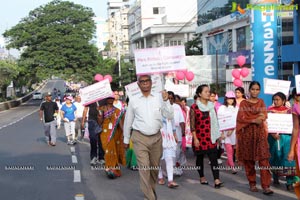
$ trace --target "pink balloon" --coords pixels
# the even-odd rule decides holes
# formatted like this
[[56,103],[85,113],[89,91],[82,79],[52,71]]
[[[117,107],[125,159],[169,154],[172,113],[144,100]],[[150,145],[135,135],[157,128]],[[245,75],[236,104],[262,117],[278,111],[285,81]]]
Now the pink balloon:
[[94,76],[94,80],[97,81],[98,81],[98,82],[103,80],[103,76],[101,74],[97,74]]
[[186,74],[186,78],[188,81],[192,81],[194,78],[194,73],[190,71],[189,70]]
[[245,77],[248,76],[249,72],[249,69],[245,67],[243,67],[240,73],[241,75],[241,76]]
[[236,60],[237,60],[237,64],[241,67],[246,63],[246,57],[244,56],[238,56]]
[[234,80],[233,84],[237,87],[242,87],[243,83],[240,79],[234,79]]
[[232,71],[232,75],[234,78],[239,79],[240,77],[240,70],[236,69],[233,69]]
[[176,79],[179,80],[183,80],[185,75],[183,71],[177,71],[176,74]]
[[111,84],[112,81],[112,76],[110,75],[105,75],[103,79],[108,79]]

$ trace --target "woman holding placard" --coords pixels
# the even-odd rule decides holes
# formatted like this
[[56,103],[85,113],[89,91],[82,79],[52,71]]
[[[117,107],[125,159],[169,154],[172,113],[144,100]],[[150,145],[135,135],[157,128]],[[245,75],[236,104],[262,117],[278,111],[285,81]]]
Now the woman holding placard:
[[[292,93],[292,95],[294,99],[294,103],[292,111],[293,117],[293,129],[290,147],[291,147],[288,156],[288,160],[291,161],[295,160],[296,162],[296,175],[300,176],[300,169],[299,171],[300,163],[300,135],[299,131],[300,117],[300,103],[299,105],[300,99],[300,94],[297,94],[296,89],[294,89]],[[300,198],[300,183],[298,180],[298,182],[294,184],[295,192],[299,200]]]
[[[221,131],[222,135],[223,140],[224,138],[225,143],[225,147],[227,155],[227,165],[231,168],[232,172],[232,174],[236,174],[237,170],[235,169],[234,160],[233,161],[234,155],[234,147],[236,143],[236,133],[235,128],[230,128],[232,129],[228,129]],[[238,113],[238,107],[237,109],[236,104],[235,93],[232,91],[228,91],[225,95],[224,104],[219,108],[218,112],[218,116],[227,115],[225,114],[235,116],[234,121],[236,121],[237,111]],[[219,124],[222,123],[219,119]]]
[[237,156],[240,163],[244,165],[246,173],[247,178],[249,182],[250,187],[250,191],[254,192],[258,192],[258,188],[256,186],[256,173],[255,162],[258,161],[261,178],[261,185],[263,189],[263,194],[268,195],[273,194],[273,192],[270,188],[271,181],[271,177],[269,160],[270,156],[269,147],[267,139],[267,131],[265,121],[267,117],[267,110],[264,101],[258,97],[260,90],[260,83],[256,81],[252,81],[250,84],[249,89],[250,96],[249,99],[242,101],[240,105],[237,117],[236,133],[237,135]]
[[[270,133],[268,137],[268,141],[270,146],[270,151],[271,155],[270,162],[273,170],[273,180],[274,184],[279,184],[279,176],[286,176],[286,184],[287,190],[293,190],[293,184],[297,179],[293,176],[294,174],[295,162],[290,162],[287,160],[287,156],[290,149],[291,134],[281,133]],[[286,107],[285,102],[286,104],[286,96],[282,92],[278,92],[272,96],[273,105],[268,108],[268,112],[271,113],[286,114],[291,113],[290,108]]]

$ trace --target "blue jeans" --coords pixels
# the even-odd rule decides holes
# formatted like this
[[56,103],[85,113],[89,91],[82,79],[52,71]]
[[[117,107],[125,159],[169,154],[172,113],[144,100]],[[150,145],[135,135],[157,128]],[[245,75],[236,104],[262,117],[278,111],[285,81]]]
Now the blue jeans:
[[99,159],[99,160],[104,159],[104,152],[102,146],[102,144],[100,138],[100,133],[98,133],[95,131],[97,128],[97,126],[99,126],[95,120],[88,120],[88,124],[89,136],[91,148],[90,153],[90,158],[91,160],[95,157]]

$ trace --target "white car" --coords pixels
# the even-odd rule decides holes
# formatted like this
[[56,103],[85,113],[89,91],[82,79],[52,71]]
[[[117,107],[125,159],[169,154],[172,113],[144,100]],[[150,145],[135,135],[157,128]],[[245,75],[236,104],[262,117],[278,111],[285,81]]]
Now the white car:
[[33,95],[32,99],[35,100],[39,100],[43,99],[43,96],[41,92],[35,92]]

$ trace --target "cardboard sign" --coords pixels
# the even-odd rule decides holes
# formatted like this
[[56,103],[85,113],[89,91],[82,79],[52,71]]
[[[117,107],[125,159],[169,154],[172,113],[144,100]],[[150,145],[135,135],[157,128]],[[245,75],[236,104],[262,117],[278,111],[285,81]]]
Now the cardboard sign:
[[223,113],[218,113],[217,118],[218,116],[219,130],[222,131],[236,128],[236,115],[232,114],[234,113],[228,112],[221,112]]
[[172,71],[180,70],[184,70],[186,69],[185,58],[185,47],[183,46],[172,46],[170,47],[151,48],[145,49],[138,49],[134,51],[135,56],[136,72],[137,75],[146,74],[162,73]]
[[295,85],[297,94],[300,94],[300,75],[296,75],[295,78]]
[[283,93],[287,96],[289,95],[289,92],[291,81],[280,80],[274,79],[265,79],[264,84],[265,88],[264,89],[264,93],[267,94],[272,94],[272,95],[278,92],[282,92]]
[[285,133],[290,134],[292,133],[293,125],[292,114],[284,114],[272,113],[268,113],[267,126],[268,124],[268,132],[271,133]]
[[79,92],[80,95],[82,100],[83,105],[85,106],[95,102],[106,98],[112,95],[113,93],[108,79],[105,79],[105,80],[98,82],[94,84],[81,89]]

